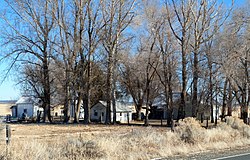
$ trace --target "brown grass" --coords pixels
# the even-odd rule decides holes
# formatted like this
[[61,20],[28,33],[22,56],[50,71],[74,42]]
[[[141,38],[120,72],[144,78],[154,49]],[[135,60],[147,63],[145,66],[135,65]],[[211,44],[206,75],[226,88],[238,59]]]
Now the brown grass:
[[239,119],[230,117],[228,118],[226,123],[221,123],[217,128],[209,129],[202,128],[199,122],[196,121],[192,118],[187,118],[180,122],[179,126],[175,128],[175,133],[166,128],[146,127],[110,126],[102,126],[92,125],[88,126],[80,125],[12,125],[12,140],[10,145],[6,148],[3,138],[1,141],[0,150],[0,159],[20,160],[25,159],[39,160],[56,159],[97,159],[120,160],[148,159],[160,157],[167,157],[177,155],[183,155],[196,152],[209,150],[231,148],[250,144],[250,128]]

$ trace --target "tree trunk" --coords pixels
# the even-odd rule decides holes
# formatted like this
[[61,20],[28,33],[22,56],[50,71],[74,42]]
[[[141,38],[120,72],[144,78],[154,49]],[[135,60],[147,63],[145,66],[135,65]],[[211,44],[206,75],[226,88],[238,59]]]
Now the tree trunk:
[[149,112],[149,93],[150,95],[149,82],[150,84],[149,75],[148,77],[149,73],[147,71],[147,76],[146,91],[146,112],[144,124],[146,126],[150,125],[149,124],[148,120]]
[[[215,127],[217,125],[217,120],[219,119],[217,117],[218,116],[218,109],[220,108],[218,107],[218,93],[216,93],[216,113],[215,113]],[[217,86],[216,86],[216,92],[218,92]],[[216,84],[217,85],[217,84]]]
[[68,96],[65,97],[64,108],[64,123],[68,123],[70,116],[70,102],[68,101],[70,101],[68,97]]
[[88,95],[86,94],[84,94],[83,99],[84,114],[84,124],[89,124],[90,121],[88,120],[90,119],[89,114],[90,113],[88,101]]
[[228,99],[227,104],[228,110],[227,114],[228,116],[232,116],[232,102],[233,98],[231,84],[229,83]]
[[142,108],[142,104],[140,103],[136,105],[136,116],[137,114],[136,120],[141,121],[142,119],[141,112]]
[[[186,89],[187,83],[186,85],[187,78],[186,63],[187,65],[186,57],[186,53],[184,45],[185,43],[184,39],[183,38],[182,47],[182,85],[181,100],[180,106],[178,110],[178,114],[177,121],[182,118],[182,120],[185,116],[184,109],[185,111],[186,103]],[[185,36],[184,34],[183,36]]]
[[88,110],[87,119],[89,124],[91,121],[91,92],[89,88],[89,90],[88,93],[89,91],[87,100],[88,108],[87,106]]
[[173,64],[169,63],[168,66],[169,70],[168,81],[168,103],[170,111],[169,114],[170,124],[172,132],[174,128],[174,119],[173,115],[174,117],[173,110],[173,99],[172,84],[172,67],[171,65]]
[[115,95],[115,91],[113,91],[112,103],[113,115],[113,124],[116,124],[116,120],[117,122],[116,117],[116,101],[114,93]]
[[114,51],[110,51],[108,57],[108,65],[107,82],[107,95],[106,93],[107,98],[107,102],[106,115],[105,124],[110,124],[111,122],[111,103],[113,95],[112,94],[113,86],[112,88],[113,84],[113,79],[114,63]]
[[170,120],[171,124],[170,122],[171,127],[171,131],[175,130],[174,129],[174,118],[173,107],[173,103],[172,88],[170,84],[169,89],[169,102],[170,114],[170,118],[171,122]]
[[86,91],[83,97],[83,101],[84,113],[84,124],[89,124],[90,122],[90,109],[91,105],[90,94],[90,86],[89,77],[87,80],[86,87]]
[[[112,91],[112,102],[113,116],[113,124],[116,124],[117,119],[116,114],[116,89],[115,91],[116,87],[116,68],[114,67],[114,70],[113,75],[114,75],[112,86],[113,84]],[[115,67],[116,65],[116,55],[113,56],[115,56],[114,59],[114,65]]]
[[242,95],[242,100],[243,104],[242,102],[242,108],[243,112],[242,113],[243,115],[242,116],[244,123],[247,123],[248,119],[247,121],[248,117],[248,106],[246,106],[246,95],[244,92]]
[[212,63],[210,59],[208,63],[209,67],[209,97],[210,101],[209,99],[210,105],[209,103],[210,107],[211,123],[214,123],[214,117],[213,113],[214,115],[213,110],[213,86],[212,77],[213,75],[212,70],[212,66],[211,62]]
[[149,112],[149,85],[148,87],[149,83],[148,81],[146,85],[147,85],[147,92],[146,90],[147,94],[146,92],[147,96],[146,109],[146,113],[145,118],[144,121],[145,119],[144,124],[146,126],[150,125],[149,124],[148,120]]
[[249,100],[250,96],[249,94],[250,92],[248,89],[250,89],[250,87],[249,80],[250,82],[249,73],[249,69],[248,65],[249,61],[249,57],[248,55],[249,49],[247,52],[246,50],[245,63],[244,61],[245,76],[243,89],[242,94],[243,100],[242,100],[244,104],[244,121],[246,124],[249,123],[248,120],[248,111],[250,99]]
[[198,93],[198,53],[197,49],[195,49],[194,54],[194,64],[193,79],[193,92],[192,107],[192,117],[196,117],[197,116],[198,98],[197,91]]
[[43,90],[44,88],[44,108],[45,106],[44,111],[44,122],[50,121],[48,122],[52,123],[52,122],[50,110],[50,84],[49,71],[48,66],[47,53],[44,53],[43,67],[44,81]]
[[221,116],[221,120],[222,122],[225,117],[225,113],[226,107],[227,104],[226,103],[227,96],[227,92],[226,94],[228,80],[226,79],[224,83],[223,94],[223,98],[222,111]]
[[90,116],[91,100],[91,61],[90,57],[91,55],[89,52],[88,57],[87,72],[87,77],[86,88],[86,92],[84,96],[84,103],[87,103],[85,104],[84,105],[84,124],[89,124],[90,122]]
[[65,90],[64,93],[65,91],[64,104],[64,123],[68,123],[70,114],[69,111],[70,104],[69,100],[70,102],[69,98],[70,100],[69,96],[70,98],[69,91],[70,93],[69,88],[69,72],[67,68],[66,71],[66,75],[65,79],[66,77],[65,81],[66,79],[64,90]]

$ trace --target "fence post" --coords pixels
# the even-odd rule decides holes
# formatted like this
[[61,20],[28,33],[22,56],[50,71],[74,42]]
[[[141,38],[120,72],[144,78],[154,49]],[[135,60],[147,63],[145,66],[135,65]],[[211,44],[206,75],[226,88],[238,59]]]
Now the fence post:
[[11,135],[11,129],[9,125],[6,125],[6,144],[8,145],[10,143]]

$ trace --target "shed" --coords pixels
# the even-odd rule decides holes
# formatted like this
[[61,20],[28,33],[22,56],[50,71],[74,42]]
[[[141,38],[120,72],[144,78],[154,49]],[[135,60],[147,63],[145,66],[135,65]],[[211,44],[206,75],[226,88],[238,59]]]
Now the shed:
[[35,101],[32,97],[24,96],[22,96],[16,103],[15,105],[11,107],[12,115],[13,118],[23,119],[22,118],[25,113],[25,117],[26,116],[30,118],[35,117],[37,114],[37,110],[38,112],[39,108]]
[[[123,123],[127,123],[127,122],[132,120],[132,106],[128,103],[122,102],[120,101],[116,101],[116,118],[117,122]],[[102,123],[105,122],[106,115],[106,111],[107,103],[103,101],[99,101],[99,102],[92,106],[91,109],[91,121],[102,122]],[[111,104],[111,121],[113,121],[113,108]]]

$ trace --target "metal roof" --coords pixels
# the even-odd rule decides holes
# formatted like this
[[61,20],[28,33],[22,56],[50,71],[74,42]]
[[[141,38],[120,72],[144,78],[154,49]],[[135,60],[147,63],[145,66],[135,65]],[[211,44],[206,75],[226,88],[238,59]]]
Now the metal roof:
[[34,100],[30,97],[24,97],[24,96],[20,98],[16,103],[17,104],[33,104],[34,102]]

